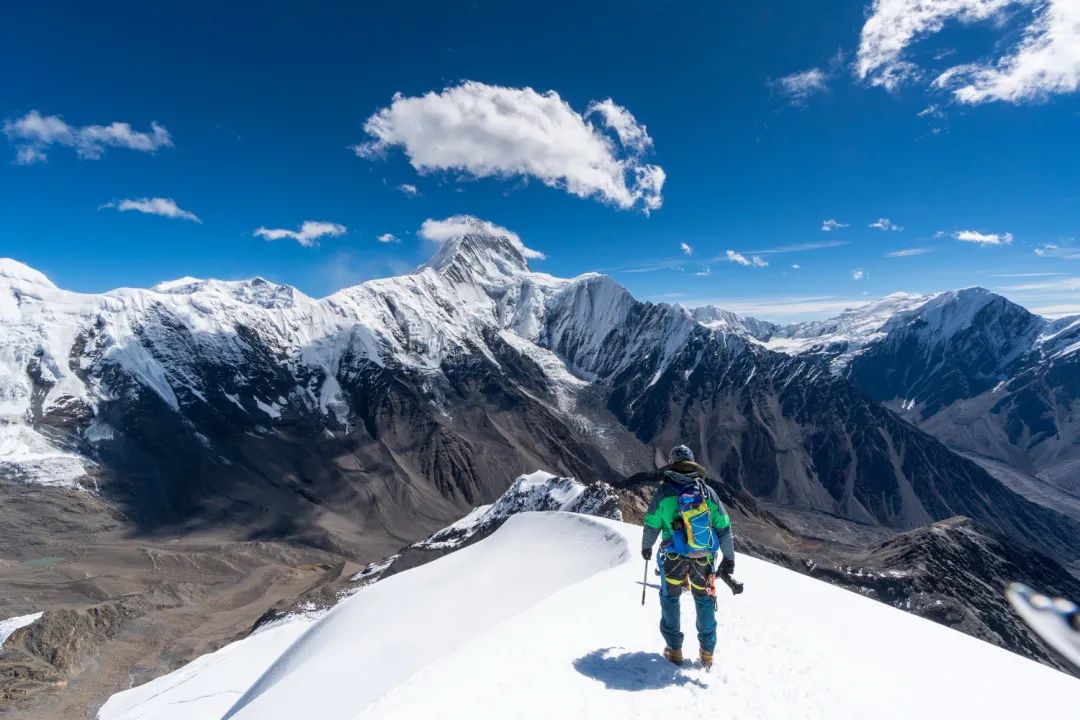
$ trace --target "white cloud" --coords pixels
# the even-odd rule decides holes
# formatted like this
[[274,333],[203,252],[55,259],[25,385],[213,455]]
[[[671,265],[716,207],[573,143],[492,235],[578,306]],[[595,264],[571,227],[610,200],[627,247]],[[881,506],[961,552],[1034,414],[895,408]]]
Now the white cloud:
[[611,98],[598,102],[591,102],[587,110],[586,117],[595,114],[601,115],[606,127],[614,131],[623,147],[632,153],[641,155],[653,146],[653,140],[648,134],[644,125],[640,124],[632,114],[625,108],[614,103]]
[[696,276],[702,277],[706,277],[711,276],[711,269],[709,266],[705,266],[702,270],[695,273]]
[[993,245],[1004,245],[1011,244],[1014,238],[1012,234],[1007,232],[1002,234],[990,233],[983,233],[971,230],[962,230],[953,233],[953,237],[960,241],[978,244],[986,246]]
[[466,215],[456,215],[442,220],[428,219],[423,222],[418,234],[423,238],[440,244],[445,242],[470,233],[480,233],[507,238],[528,259],[546,259],[545,255],[524,245],[520,237],[513,231],[485,220]]
[[693,249],[688,243],[682,242],[680,244],[680,248],[684,255],[689,256],[693,255]]
[[411,197],[416,197],[421,194],[416,185],[404,183],[396,186],[397,190]]
[[944,113],[942,112],[937,104],[932,104],[916,114],[919,118],[940,118],[944,116]]
[[198,223],[202,222],[195,214],[180,208],[172,198],[154,197],[152,198],[127,199],[112,201],[101,206],[101,208],[110,208],[122,212],[134,211],[146,214],[156,215],[169,218],[189,220]]
[[828,89],[828,74],[821,68],[816,67],[803,71],[794,73],[780,78],[771,84],[794,105],[803,105],[812,96]]
[[1043,99],[1053,94],[1075,92],[1080,86],[1080,3],[1070,0],[875,0],[862,31],[856,62],[856,74],[861,78],[891,91],[904,82],[922,78],[924,71],[903,56],[914,41],[938,32],[951,20],[964,24],[994,20],[1008,38],[1016,29],[1005,12],[1016,7],[1026,11],[1015,15],[1025,22],[1019,41],[994,58],[947,68],[933,80],[934,87],[950,89],[955,100],[969,105],[996,100],[1015,103]]
[[887,253],[885,257],[905,257],[918,256],[932,252],[932,250],[928,248],[908,248]]
[[801,265],[799,264],[793,264],[792,263],[791,268],[795,270],[799,270],[801,267]]
[[400,243],[400,239],[391,233],[384,233],[376,237],[377,242],[385,244],[395,244]]
[[148,132],[135,131],[128,123],[116,122],[106,125],[71,126],[58,115],[43,116],[35,110],[16,120],[5,121],[3,132],[16,147],[16,163],[25,165],[46,161],[46,151],[52,144],[74,148],[81,159],[100,159],[106,148],[117,147],[143,152],[152,152],[162,147],[172,147],[173,143],[169,131],[154,122]]
[[760,268],[767,267],[769,263],[763,259],[755,255],[748,258],[741,253],[731,250],[726,250],[726,257],[727,260],[746,267],[758,267]]
[[856,281],[861,281],[867,277],[867,272],[861,268],[857,268],[851,271],[851,275],[852,279]]
[[304,221],[298,231],[283,229],[271,229],[264,227],[259,227],[254,231],[254,235],[270,240],[292,239],[298,242],[302,247],[311,247],[317,245],[320,238],[328,236],[333,237],[341,236],[347,232],[347,228],[343,225],[335,223],[320,221]]
[[1066,275],[1069,273],[1059,272],[1026,272],[1024,273],[996,273],[991,275],[994,277],[1003,277],[1007,278],[1026,277],[1049,277]]
[[879,229],[885,231],[901,231],[905,228],[894,223],[889,218],[880,218],[874,222],[869,224],[869,227]]
[[[591,104],[584,115],[574,110],[554,90],[541,94],[530,88],[511,88],[466,81],[460,85],[414,98],[396,94],[389,106],[374,113],[363,126],[370,139],[353,148],[363,158],[379,157],[393,147],[401,147],[417,172],[455,170],[476,177],[533,177],[582,198],[594,197],[624,209],[640,206],[646,213],[662,206],[663,168],[642,162],[643,152],[653,144],[645,128],[627,110],[609,100]],[[603,122],[600,128],[590,120],[595,116]]]
[[1034,313],[1048,317],[1052,319],[1061,318],[1080,314],[1080,302],[1074,302],[1030,307],[1029,310]]
[[862,30],[855,65],[856,74],[862,79],[891,91],[903,83],[921,76],[920,68],[903,59],[904,50],[915,40],[941,30],[947,20],[956,19],[967,24],[988,19],[1016,0],[875,0]]
[[751,251],[753,254],[776,254],[808,251],[831,248],[851,244],[847,241],[832,240],[828,241],[812,242],[782,246]]
[[1037,256],[1051,258],[1056,258],[1073,260],[1080,259],[1080,248],[1071,242],[1067,241],[1063,243],[1045,243],[1035,248],[1034,252]]
[[1080,291],[1080,278],[1073,277],[1054,280],[1003,286],[1000,289],[1004,290],[1025,292],[1036,291]]
[[849,227],[849,224],[838,221],[835,219],[827,219],[822,222],[821,230],[824,232],[830,232],[837,229]]
[[1075,92],[1080,86],[1080,4],[1073,0],[1050,0],[1036,9],[1035,20],[1024,30],[1023,38],[1012,53],[991,62],[963,65],[948,69],[935,80],[935,86],[952,88],[954,98],[961,103],[974,104],[991,101],[1020,102],[1044,99],[1054,94]]

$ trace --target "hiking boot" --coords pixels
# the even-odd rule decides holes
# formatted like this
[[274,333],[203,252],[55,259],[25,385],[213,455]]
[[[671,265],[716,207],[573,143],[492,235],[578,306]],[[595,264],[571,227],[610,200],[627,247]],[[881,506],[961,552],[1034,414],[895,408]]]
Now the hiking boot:
[[670,662],[676,665],[683,665],[683,655],[681,649],[665,647],[663,653],[663,657]]
[[713,653],[705,650],[700,650],[700,658],[702,665],[706,670],[711,669],[713,662]]

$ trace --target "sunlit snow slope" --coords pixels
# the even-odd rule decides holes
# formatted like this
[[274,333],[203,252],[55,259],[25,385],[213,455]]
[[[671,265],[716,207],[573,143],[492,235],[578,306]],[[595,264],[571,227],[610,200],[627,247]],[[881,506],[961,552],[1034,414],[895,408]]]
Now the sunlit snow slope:
[[[99,713],[99,720],[174,719],[344,720],[354,718],[627,718],[719,714],[740,718],[1004,718],[1049,716],[1076,703],[1077,680],[972,638],[873,601],[755,559],[739,557],[738,572],[748,591],[739,597],[720,595],[718,665],[709,673],[696,665],[676,669],[659,658],[657,591],[650,590],[645,608],[640,605],[641,562],[635,553],[640,529],[626,524],[565,513],[530,513],[514,516],[490,538],[444,558],[365,588],[308,628],[302,620],[259,633],[151,683],[114,696]],[[695,652],[690,600],[683,599],[688,654]]]

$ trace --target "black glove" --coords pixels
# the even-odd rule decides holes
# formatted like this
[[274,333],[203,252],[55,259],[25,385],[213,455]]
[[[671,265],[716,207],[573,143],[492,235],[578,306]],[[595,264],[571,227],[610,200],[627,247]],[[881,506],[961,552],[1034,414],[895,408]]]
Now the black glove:
[[734,570],[734,558],[724,558],[719,565],[718,570],[718,574],[723,575],[731,575]]
[[641,556],[642,556],[644,560],[649,561],[652,557],[652,548],[642,548],[641,552]]

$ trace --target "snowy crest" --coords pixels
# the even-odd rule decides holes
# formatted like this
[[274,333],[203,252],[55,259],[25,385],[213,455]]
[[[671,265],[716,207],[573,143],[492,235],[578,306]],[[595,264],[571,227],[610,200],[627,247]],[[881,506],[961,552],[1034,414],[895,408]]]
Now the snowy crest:
[[577,513],[618,520],[622,519],[617,496],[612,488],[604,482],[586,486],[573,478],[559,477],[541,470],[521,476],[491,505],[479,507],[457,522],[435,533],[426,540],[416,544],[413,548],[428,550],[453,549],[461,546],[467,542],[491,533],[512,516],[524,512],[556,511]]
[[222,295],[242,303],[269,309],[281,309],[294,307],[298,298],[307,298],[292,286],[277,284],[256,276],[252,280],[237,281],[204,280],[188,277],[177,280],[160,283],[151,289],[156,292],[174,295],[192,295],[198,293],[210,293]]
[[19,283],[26,283],[52,289],[56,287],[44,274],[20,262],[10,258],[0,258],[0,278]]
[[459,281],[474,279],[499,280],[529,271],[528,258],[544,258],[541,253],[527,248],[516,233],[492,223],[470,216],[455,216],[441,221],[426,220],[420,231],[422,237],[442,244],[437,253],[420,269],[431,268]]

